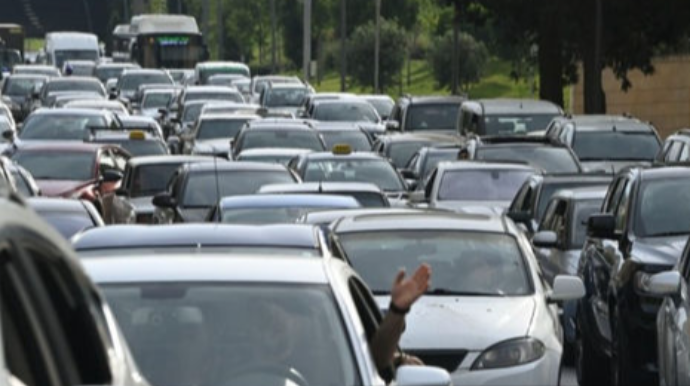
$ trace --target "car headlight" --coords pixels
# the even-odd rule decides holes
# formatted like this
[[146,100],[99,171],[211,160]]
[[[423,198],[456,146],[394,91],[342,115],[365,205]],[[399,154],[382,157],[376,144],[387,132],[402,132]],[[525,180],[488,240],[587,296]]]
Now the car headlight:
[[543,343],[536,339],[530,338],[522,338],[518,339],[505,341],[495,345],[486,350],[477,358],[472,366],[471,370],[480,370],[502,368],[526,364],[540,359],[545,353],[545,347]]

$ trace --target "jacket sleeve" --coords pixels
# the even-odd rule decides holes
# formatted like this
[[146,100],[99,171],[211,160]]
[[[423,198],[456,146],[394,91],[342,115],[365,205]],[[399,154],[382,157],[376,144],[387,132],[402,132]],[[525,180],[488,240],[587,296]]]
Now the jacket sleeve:
[[370,342],[370,346],[374,362],[379,372],[383,371],[393,365],[394,356],[397,350],[400,339],[405,329],[405,320],[404,315],[396,314],[392,312],[388,312],[382,321]]

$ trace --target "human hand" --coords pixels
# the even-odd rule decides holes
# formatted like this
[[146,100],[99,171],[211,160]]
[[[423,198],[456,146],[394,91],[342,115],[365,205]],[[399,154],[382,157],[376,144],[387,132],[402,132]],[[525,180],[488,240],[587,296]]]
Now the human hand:
[[391,301],[395,307],[405,310],[409,309],[415,301],[425,293],[429,287],[431,274],[431,268],[428,264],[424,263],[416,270],[412,276],[406,278],[405,270],[401,269],[396,276],[391,293]]

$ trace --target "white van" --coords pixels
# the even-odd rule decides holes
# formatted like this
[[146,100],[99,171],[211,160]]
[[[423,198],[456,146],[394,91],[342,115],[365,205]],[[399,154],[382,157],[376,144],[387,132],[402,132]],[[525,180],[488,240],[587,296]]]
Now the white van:
[[61,69],[66,60],[87,60],[97,62],[100,58],[100,49],[97,36],[89,33],[73,32],[54,32],[46,34],[45,41],[45,51],[47,64],[51,64]]

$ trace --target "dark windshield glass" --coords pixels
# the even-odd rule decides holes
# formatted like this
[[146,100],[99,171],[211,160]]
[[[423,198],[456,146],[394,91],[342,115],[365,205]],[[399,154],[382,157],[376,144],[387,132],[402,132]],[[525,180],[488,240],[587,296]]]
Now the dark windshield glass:
[[228,172],[219,171],[218,175],[212,172],[196,173],[189,176],[183,198],[183,206],[192,208],[195,207],[209,207],[215,205],[220,200],[217,194],[219,191],[221,197],[250,194],[252,194],[259,190],[263,185],[271,184],[290,183],[295,183],[290,174],[286,171],[284,172],[266,172],[250,171]]
[[101,83],[95,80],[93,81],[79,80],[81,81],[65,81],[49,82],[46,86],[46,92],[49,93],[59,91],[84,91],[93,92],[105,97],[105,92],[103,87]]
[[16,162],[29,171],[35,179],[54,180],[67,180],[84,181],[94,178],[94,174],[95,154],[82,152],[61,152],[49,151],[45,152],[31,151],[22,152],[20,151],[12,157]]
[[171,79],[167,74],[163,73],[153,73],[149,74],[127,74],[122,77],[119,87],[121,90],[134,91],[138,90],[139,86],[146,84],[171,84],[173,83]]
[[199,100],[220,101],[239,103],[244,103],[244,99],[239,93],[233,92],[228,92],[224,93],[218,92],[207,92],[209,93],[193,92],[195,93],[190,93],[185,96],[184,102],[191,101]]
[[424,164],[421,176],[423,181],[430,175],[440,162],[447,161],[452,161],[457,159],[458,155],[458,149],[449,150],[429,152],[427,155],[425,164]]
[[371,151],[371,144],[366,134],[357,130],[348,130],[346,131],[322,131],[321,134],[325,141],[327,149],[332,149],[335,144],[346,144],[350,146],[353,151]]
[[389,146],[388,157],[393,163],[397,168],[404,168],[415,153],[419,151],[422,147],[431,145],[427,142],[401,142],[397,143],[394,143]]
[[600,181],[574,180],[575,181],[563,182],[551,182],[542,184],[538,197],[537,208],[537,219],[540,220],[543,216],[546,210],[548,203],[555,192],[565,189],[569,189],[593,186],[607,187],[609,183]]
[[389,118],[394,106],[394,102],[390,100],[382,99],[366,99],[375,109],[380,117],[385,118]]
[[75,76],[92,76],[95,67],[95,63],[91,63],[89,64],[73,64],[71,65],[73,70],[72,75]]
[[142,107],[145,109],[153,109],[166,107],[170,102],[172,98],[172,93],[149,93],[145,95],[143,100]]
[[577,162],[566,148],[562,148],[535,146],[520,146],[510,147],[498,146],[496,147],[487,147],[477,149],[476,158],[482,160],[508,161],[515,162],[524,162],[535,168],[543,170],[548,173],[556,174],[561,173],[578,173],[580,170]]
[[515,195],[522,185],[533,173],[532,171],[518,170],[465,170],[461,171],[450,171],[444,173],[440,184],[437,200],[442,201],[450,200],[453,201],[509,201],[513,199]]
[[185,123],[194,122],[199,118],[202,109],[204,105],[203,103],[195,103],[197,104],[185,105],[182,120]]
[[491,296],[514,295],[528,295],[531,289],[522,255],[514,238],[509,235],[472,232],[438,231],[407,231],[397,230],[392,232],[376,231],[364,233],[347,233],[339,235],[340,241],[350,262],[375,293],[385,294],[389,292],[396,273],[402,266],[408,272],[413,272],[422,263],[429,263],[435,276],[429,291],[439,290],[438,294],[470,294]]
[[17,78],[10,77],[5,80],[2,92],[3,95],[14,96],[29,96],[35,88],[40,87],[45,81],[41,79]]
[[409,107],[405,123],[405,131],[433,130],[455,130],[455,127],[460,105],[456,103],[454,104],[443,104],[433,105],[429,104],[413,105]]
[[487,115],[484,119],[486,135],[505,135],[524,134],[530,132],[545,130],[553,118],[557,116],[556,114],[546,114],[544,115]]
[[270,107],[298,107],[302,105],[308,92],[307,88],[290,88],[288,89],[269,89],[265,98],[265,106]]
[[85,230],[94,226],[93,222],[86,212],[82,214],[74,212],[39,212],[39,215],[52,226],[64,237],[68,239],[83,230]]
[[[389,207],[390,205],[387,199],[384,195],[376,193],[357,192],[351,195],[359,202],[362,207],[369,208],[376,208]],[[343,193],[341,194],[345,195],[348,193]]]
[[117,143],[133,157],[137,156],[141,156],[164,155],[169,153],[168,149],[165,143],[159,141],[153,140],[128,140]]
[[173,164],[149,165],[143,165],[135,168],[129,192],[131,197],[152,196],[158,193],[165,191],[170,180],[173,174],[182,163],[177,163]]
[[601,210],[601,206],[603,199],[598,200],[594,200],[578,202],[575,206],[573,216],[572,232],[570,249],[579,249],[583,247],[587,234],[586,235],[587,222],[590,216],[597,213]]
[[200,125],[196,137],[197,139],[202,140],[225,138],[234,138],[245,124],[247,120],[228,119],[230,120],[203,120]]
[[668,179],[661,179],[649,180],[643,183],[640,189],[640,196],[636,201],[638,206],[634,223],[634,232],[637,237],[648,237],[690,234],[690,205],[686,205],[690,200],[690,179]]
[[270,131],[266,130],[247,131],[242,140],[241,146],[242,150],[257,148],[288,148],[307,149],[317,151],[321,151],[326,150],[317,133],[310,131],[281,129],[283,130]]
[[336,378],[339,385],[356,385],[360,383],[345,329],[330,288],[320,285],[240,284],[210,283],[160,282],[159,283],[107,284],[103,286],[106,297],[142,373],[152,385],[167,386],[211,385],[244,386],[267,385],[293,385],[291,373],[298,372],[311,385],[331,385]]
[[88,60],[96,62],[99,58],[99,52],[96,50],[59,50],[54,53],[55,57],[55,61],[54,63],[58,68],[62,68],[65,61],[70,60]]
[[124,67],[97,67],[94,72],[96,77],[102,82],[105,83],[108,79],[119,78],[125,69]]
[[0,48],[0,70],[4,68],[11,70],[15,65],[22,64],[22,59],[19,51],[15,50]]
[[371,159],[329,159],[327,160],[314,160],[308,163],[303,178],[304,182],[317,182],[321,181],[342,182],[363,182],[375,184],[381,189],[385,191],[400,191],[405,190],[402,182],[395,170],[389,163],[383,160]]
[[103,117],[95,116],[63,115],[42,114],[31,116],[26,122],[20,134],[20,138],[26,140],[48,139],[65,140],[83,140],[85,131],[89,127],[104,127],[107,125]]
[[660,144],[655,135],[651,132],[641,133],[597,131],[577,131],[574,137],[573,144],[573,150],[577,155],[581,161],[600,160],[630,160],[653,161],[660,149]]
[[370,122],[378,122],[379,118],[374,108],[368,103],[330,103],[318,105],[315,109],[313,118],[322,121],[346,121],[355,122],[359,121]]

